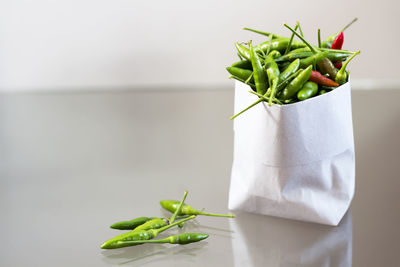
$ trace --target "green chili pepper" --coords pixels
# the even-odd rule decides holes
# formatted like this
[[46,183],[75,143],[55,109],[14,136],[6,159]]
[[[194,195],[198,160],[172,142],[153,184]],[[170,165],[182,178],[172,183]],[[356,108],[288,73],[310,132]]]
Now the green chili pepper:
[[323,89],[324,90],[320,90],[319,92],[319,96],[320,95],[327,93],[327,91]]
[[269,55],[270,56],[275,60],[277,58],[281,57],[281,53],[279,51],[275,50],[274,50],[270,52]]
[[177,235],[171,236],[170,236],[166,238],[157,240],[152,240],[132,241],[121,241],[118,243],[122,243],[125,245],[129,245],[133,246],[134,245],[138,245],[146,243],[165,243],[176,244],[185,245],[191,243],[198,242],[207,238],[208,238],[208,234],[192,233],[185,233]]
[[[274,60],[278,63],[280,63],[286,61],[291,61],[298,58],[302,59],[305,58],[310,57],[314,55],[311,51],[301,51],[299,52],[291,52],[286,55],[279,57]],[[334,61],[335,62],[340,60],[340,61],[348,57],[350,55],[347,53],[340,53],[332,52],[325,50],[321,50],[324,52],[328,52],[326,57],[332,61]]]
[[270,53],[265,59],[265,67],[267,74],[268,78],[269,86],[271,90],[269,101],[269,105],[271,106],[272,104],[272,100],[275,96],[277,87],[279,80],[280,71],[278,66],[271,55]]
[[300,67],[300,61],[298,58],[291,63],[290,64],[284,71],[280,73],[280,78],[281,80],[285,80],[290,76],[296,72]]
[[[318,67],[319,67],[322,74],[326,74],[327,73],[333,80],[334,78],[335,80],[337,71],[333,64],[329,59],[325,57],[325,58],[318,62]],[[286,24],[283,25],[291,31],[307,45],[314,54],[318,54],[320,51],[316,48],[313,46],[301,36],[296,32],[289,26]]]
[[276,58],[276,62],[292,61],[292,60],[304,58],[309,57],[313,55],[313,53],[309,51],[304,51],[300,52],[295,52],[293,53],[291,52],[278,58]]
[[231,65],[231,67],[235,67],[239,68],[244,69],[252,70],[252,66],[250,60],[243,60],[236,62]]
[[318,91],[318,84],[315,84],[317,83],[311,81],[307,81],[303,86],[299,92],[297,94],[297,98],[300,100],[305,100],[312,97],[316,95]]
[[114,229],[125,230],[132,230],[141,225],[155,218],[145,217],[138,217],[140,218],[136,218],[129,221],[122,221],[115,223],[110,226],[110,228]]
[[[231,74],[234,76],[239,77],[241,79],[246,80],[254,73],[251,70],[238,68],[239,67],[226,67],[226,70]],[[250,82],[254,83],[254,79],[252,78],[251,77]]]
[[279,96],[279,99],[286,100],[290,99],[293,96],[299,91],[308,80],[311,74],[312,69],[311,65],[299,73],[297,77],[292,80],[281,93]]
[[262,66],[260,59],[255,51],[250,41],[249,43],[250,51],[250,60],[252,64],[253,68],[253,76],[257,92],[264,95],[268,88],[267,83],[267,79],[266,74],[263,67]]
[[248,49],[244,46],[243,45],[236,42],[235,45],[236,48],[239,54],[243,57],[248,60],[250,60],[250,53],[249,49]]
[[[261,50],[265,52],[269,49],[271,50],[269,51],[275,50],[280,51],[278,52],[283,53],[288,45],[290,41],[290,39],[288,38],[280,38],[278,39],[274,39],[272,42],[268,41],[262,43],[254,47],[254,48],[256,52]],[[297,41],[293,41],[291,45],[292,48],[297,49],[295,48],[305,47],[305,44],[301,42]]]
[[[317,50],[324,51],[328,51],[331,55],[331,53],[335,53],[351,55],[355,52],[352,51],[346,50],[333,49],[329,48],[320,48]],[[290,52],[291,53],[307,52],[311,52],[310,48],[308,47],[303,47],[301,48],[295,49]]]
[[341,32],[345,31],[348,27],[350,27],[353,23],[357,21],[357,18],[354,19],[344,27],[340,30],[334,34],[330,36],[323,42],[322,42],[321,46],[325,48],[329,48],[331,47],[333,42],[335,39],[340,33]]
[[158,229],[163,227],[167,225],[168,225],[168,220],[165,220],[161,218],[155,218],[141,225],[140,225],[133,229],[133,231],[137,231],[154,229]]
[[232,76],[228,77],[231,79],[231,78],[239,81],[249,86],[255,91],[256,91],[256,86],[252,83],[248,82],[247,84],[246,80],[240,78],[236,76]]
[[348,64],[356,55],[360,54],[360,51],[358,51],[356,52],[344,62],[341,68],[337,74],[335,81],[339,84],[341,85],[347,82],[347,78],[348,76],[346,70],[346,68]]
[[127,244],[122,242],[129,241],[144,240],[148,240],[153,238],[155,237],[160,233],[172,227],[181,223],[192,219],[196,217],[194,215],[189,217],[158,229],[142,230],[135,231],[135,230],[117,236],[103,243],[101,246],[102,249],[112,249],[130,246],[133,244]]
[[326,58],[328,54],[328,51],[320,51],[322,52],[318,52],[318,53],[306,58],[301,59],[300,62],[300,68],[305,68],[312,64],[314,64],[314,62],[317,64]]
[[[209,213],[197,210],[190,206],[185,204],[183,204],[182,209],[179,215],[202,215],[209,216],[224,217],[228,217],[233,218],[236,216],[232,215],[228,215],[218,214]],[[179,204],[179,201],[173,200],[163,200],[159,202],[163,208],[171,212],[175,212]]]

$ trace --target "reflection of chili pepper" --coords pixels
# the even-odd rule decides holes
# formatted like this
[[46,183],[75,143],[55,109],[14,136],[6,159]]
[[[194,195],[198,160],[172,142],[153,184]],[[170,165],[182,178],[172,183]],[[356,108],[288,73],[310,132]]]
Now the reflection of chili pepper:
[[114,229],[125,230],[132,230],[141,225],[155,218],[144,217],[140,217],[129,221],[123,221],[115,223],[110,226],[110,228]]
[[318,84],[330,87],[335,87],[339,86],[339,84],[332,80],[322,75],[320,72],[316,71],[312,71],[310,76],[309,80],[314,82]]
[[167,238],[155,240],[127,241],[120,241],[121,244],[130,245],[138,245],[146,243],[163,243],[178,244],[183,245],[195,242],[198,242],[207,238],[208,238],[208,234],[194,233],[185,233],[177,235],[167,237]]
[[353,59],[356,55],[360,54],[360,51],[357,51],[350,57],[346,60],[342,67],[339,71],[336,77],[335,81],[339,84],[341,85],[347,82],[347,79],[348,75],[345,69],[346,69],[347,66],[351,59]]
[[158,229],[151,229],[146,231],[144,230],[136,231],[134,230],[130,232],[119,235],[105,242],[101,245],[101,248],[106,249],[112,249],[130,246],[134,245],[133,244],[123,243],[126,241],[144,240],[148,240],[153,238],[155,237],[160,233],[168,229],[181,223],[189,220],[194,218],[196,216],[191,216],[189,217]]
[[[229,215],[217,214],[209,213],[197,210],[190,206],[185,204],[183,204],[181,212],[177,215],[203,215],[207,216],[226,217],[232,217],[230,218],[236,217],[233,215]],[[163,208],[173,213],[177,208],[179,204],[179,201],[173,200],[163,200],[159,202]]]

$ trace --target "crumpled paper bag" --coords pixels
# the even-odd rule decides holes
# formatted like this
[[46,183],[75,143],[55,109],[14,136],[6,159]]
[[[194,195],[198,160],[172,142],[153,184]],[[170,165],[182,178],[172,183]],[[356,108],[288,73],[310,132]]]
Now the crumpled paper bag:
[[[355,177],[355,161],[351,103],[351,87],[349,82],[328,93],[297,103],[286,105],[272,105],[262,102],[244,113],[234,120],[234,155],[229,196],[229,209],[238,210],[330,225],[337,225],[347,210],[354,195]],[[256,101],[258,97],[248,92],[251,88],[243,83],[235,82],[235,114]]]

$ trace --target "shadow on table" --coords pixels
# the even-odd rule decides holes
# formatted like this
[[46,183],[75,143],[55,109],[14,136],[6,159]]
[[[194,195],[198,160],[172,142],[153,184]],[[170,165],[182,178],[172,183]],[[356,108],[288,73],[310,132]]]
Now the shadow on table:
[[315,266],[334,267],[338,266],[349,267],[352,265],[352,218],[351,213],[349,210],[345,216],[337,227],[295,221],[246,213],[239,213],[235,220],[230,220],[230,226],[234,233],[232,240],[232,247],[235,266],[294,266]]

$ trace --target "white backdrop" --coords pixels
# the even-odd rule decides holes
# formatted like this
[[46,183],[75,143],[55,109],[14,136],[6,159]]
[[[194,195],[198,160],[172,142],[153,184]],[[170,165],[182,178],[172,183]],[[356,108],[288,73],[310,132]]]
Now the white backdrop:
[[0,90],[43,89],[50,90],[76,88],[135,88],[155,86],[162,87],[182,86],[188,88],[205,86],[214,87],[231,85],[224,67],[236,60],[233,41],[262,40],[257,35],[240,29],[244,26],[290,35],[282,25],[285,21],[292,25],[299,19],[307,39],[315,43],[317,27],[321,28],[323,38],[335,32],[355,17],[359,18],[358,22],[345,32],[344,49],[361,50],[361,54],[351,64],[352,79],[356,84],[370,87],[379,86],[398,85],[398,64],[400,55],[397,51],[400,40],[399,32],[400,20],[398,13],[400,6],[395,0],[335,1],[310,0],[306,1],[223,1],[155,0],[151,1],[123,0],[1,0],[0,5]]

